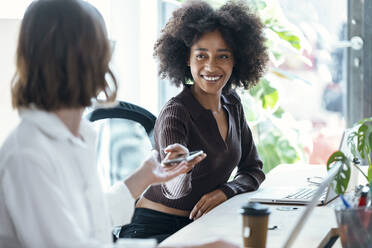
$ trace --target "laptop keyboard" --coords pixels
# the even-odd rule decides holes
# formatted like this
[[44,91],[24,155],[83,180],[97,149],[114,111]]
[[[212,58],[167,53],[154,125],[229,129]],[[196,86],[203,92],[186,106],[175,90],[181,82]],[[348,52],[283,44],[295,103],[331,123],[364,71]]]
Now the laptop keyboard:
[[[287,196],[284,198],[291,199],[311,199],[316,191],[318,189],[316,188],[302,188],[300,189],[294,193]],[[325,198],[327,191],[326,189],[320,198],[321,200]]]

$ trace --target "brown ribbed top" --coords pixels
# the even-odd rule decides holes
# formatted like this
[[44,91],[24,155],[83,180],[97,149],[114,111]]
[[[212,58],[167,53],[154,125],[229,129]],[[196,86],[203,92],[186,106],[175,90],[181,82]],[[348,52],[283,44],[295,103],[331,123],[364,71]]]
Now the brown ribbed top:
[[[203,195],[216,189],[220,189],[225,193],[228,198],[240,193],[256,190],[265,178],[262,168],[262,163],[258,156],[251,132],[246,122],[240,100],[237,95],[233,93],[226,95],[222,95],[221,104],[228,114],[228,133],[225,142],[221,136],[215,119],[211,111],[204,108],[196,99],[192,94],[190,88],[186,87],[180,94],[168,101],[162,110],[156,122],[154,134],[155,149],[159,151],[162,159],[164,158],[163,149],[169,145],[175,143],[179,143],[184,145],[191,151],[198,150],[202,150],[208,155],[205,159],[194,167],[192,171],[192,189],[190,194],[178,199],[168,199],[162,193],[161,186],[157,185],[149,187],[143,196],[149,200],[163,204],[166,206],[178,209],[191,211],[195,205]],[[237,167],[237,173],[233,181],[227,182],[232,172],[235,167]]]

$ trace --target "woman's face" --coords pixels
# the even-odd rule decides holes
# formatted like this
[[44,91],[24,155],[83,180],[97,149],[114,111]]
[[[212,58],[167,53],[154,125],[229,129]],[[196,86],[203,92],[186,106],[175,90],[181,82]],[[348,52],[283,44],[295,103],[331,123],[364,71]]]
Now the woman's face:
[[206,33],[195,43],[191,46],[189,60],[188,62],[194,82],[194,87],[196,91],[201,91],[207,94],[220,95],[223,88],[231,76],[234,64],[233,52],[227,45],[221,34],[217,29],[215,31]]

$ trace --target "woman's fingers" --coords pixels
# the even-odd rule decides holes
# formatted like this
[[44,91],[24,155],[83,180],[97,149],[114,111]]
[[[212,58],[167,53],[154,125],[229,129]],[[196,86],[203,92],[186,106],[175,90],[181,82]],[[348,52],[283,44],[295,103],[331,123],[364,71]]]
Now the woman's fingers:
[[[189,150],[184,146],[180,144],[176,143],[171,145],[170,145],[165,148],[164,151],[166,154],[164,160],[168,160],[184,156],[186,157],[187,154],[189,154]],[[199,162],[203,159],[204,159],[206,155],[204,152],[203,154],[197,157],[190,161],[189,160],[189,164],[191,167],[195,164]]]
[[204,215],[210,211],[214,208],[213,206],[209,206],[208,208],[204,210],[203,215]]
[[169,145],[169,146],[164,149],[164,151],[166,154],[165,158],[163,159],[165,160],[176,159],[174,158],[185,157],[188,153],[188,149],[185,147],[181,145],[176,143],[176,144]]
[[204,159],[207,155],[206,153],[202,153],[202,154],[198,156],[192,160],[188,162],[188,164],[193,165],[197,164],[198,163]]
[[169,168],[165,168],[164,173],[165,171],[165,176],[164,181],[167,181],[175,177],[185,173],[189,171],[189,167],[187,166],[187,162],[183,161],[175,166],[170,166]]
[[176,143],[171,145],[170,145],[165,148],[164,151],[164,152],[168,153],[169,152],[174,152],[187,154],[189,152],[187,148],[184,146],[180,144]]
[[[205,152],[204,154],[203,152],[202,154],[198,156],[192,160],[187,162],[185,161],[182,162],[186,162],[187,168],[188,166],[190,171],[197,163],[198,163],[203,160],[206,156]],[[180,162],[176,162],[174,163],[168,163],[164,166],[166,169],[167,170],[171,170],[176,166],[180,164]],[[177,159],[177,156],[174,156],[174,153],[168,153],[163,161],[171,160],[171,159],[176,157]]]
[[[168,153],[163,161],[161,166],[156,166],[152,169],[155,176],[156,183],[160,183],[165,182],[179,175],[189,172],[195,165],[201,161],[207,156],[203,153],[192,160],[191,161],[181,160],[181,162],[165,163],[166,160],[170,160],[178,157],[182,154],[188,153],[188,149],[182,145],[178,144],[172,144],[163,150]],[[157,151],[153,149],[152,153],[152,157],[156,162],[159,155]]]
[[227,199],[226,195],[219,189],[216,190],[211,192],[204,195],[198,202],[194,207],[190,214],[189,218],[194,220],[199,218],[211,210],[215,207],[223,202]]
[[190,213],[189,218],[192,219],[196,219],[196,216],[199,214],[203,214],[199,212],[201,212],[202,205],[203,206],[205,203],[205,197],[206,199],[205,194],[195,205],[191,212]]
[[195,206],[193,210],[190,214],[189,218],[193,220],[195,220],[199,218],[207,212],[204,209],[204,207],[209,208],[208,206],[208,202],[202,202],[204,203],[203,205]]
[[186,172],[189,172],[192,168],[206,157],[206,154],[204,153],[200,155],[194,159],[188,162],[184,161],[182,162],[186,162],[184,164],[186,168]]

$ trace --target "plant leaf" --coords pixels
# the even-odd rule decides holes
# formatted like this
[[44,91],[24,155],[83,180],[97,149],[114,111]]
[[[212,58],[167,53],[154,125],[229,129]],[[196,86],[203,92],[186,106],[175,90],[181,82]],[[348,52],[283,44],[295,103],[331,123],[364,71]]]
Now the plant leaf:
[[363,124],[367,122],[372,122],[372,117],[370,117],[362,119],[357,123],[362,124]]
[[342,163],[342,166],[336,175],[331,185],[333,185],[337,194],[344,194],[347,188],[350,178],[351,171],[350,166],[350,162],[343,152],[339,151],[336,151],[330,156],[327,162],[327,170],[331,169],[335,163]]
[[277,90],[272,88],[274,90],[268,94],[263,95],[263,105],[262,103],[263,108],[268,109],[274,109],[275,106],[279,98],[279,95]]
[[265,79],[261,79],[259,83],[260,84],[255,85],[255,86],[250,88],[249,91],[250,95],[254,97],[257,97],[261,95],[263,91],[263,86],[261,86],[267,82],[267,80]]
[[281,160],[285,162],[286,163],[293,163],[299,159],[297,155],[297,153],[295,149],[290,145],[289,141],[285,139],[282,139],[278,141],[278,145],[277,146],[281,152]]
[[262,102],[262,107],[265,109],[274,109],[277,103],[279,98],[279,94],[277,90],[271,86],[269,81],[265,80],[262,80],[260,84],[262,88],[262,92],[261,93],[260,98]]
[[359,158],[360,156],[357,150],[357,141],[358,133],[357,131],[353,131],[348,135],[347,140],[348,147],[349,147],[351,152],[354,157],[355,158]]
[[260,123],[261,128],[266,132],[261,134],[263,136],[259,136],[260,140],[257,144],[257,149],[259,153],[264,165],[263,169],[265,173],[269,172],[273,168],[282,163],[294,163],[300,160],[300,156],[297,149],[293,146],[281,132],[271,125],[262,126],[262,123]]
[[365,154],[366,138],[367,138],[366,135],[368,128],[369,127],[365,124],[362,124],[359,128],[357,133],[358,137],[357,148],[360,155],[363,160],[367,154],[368,157],[368,153],[366,154]]
[[282,107],[278,107],[278,109],[272,114],[278,118],[281,118],[285,112],[283,108]]
[[277,26],[271,28],[280,38],[288,42],[290,45],[298,50],[300,50],[301,49],[301,45],[299,37],[294,34],[290,31],[284,29],[284,27]]
[[280,157],[278,153],[279,152],[275,146],[276,145],[270,144],[261,144],[263,143],[259,144],[258,143],[257,148],[258,152],[262,158],[264,166],[263,167],[264,172],[267,173],[272,169],[278,165],[279,162],[280,164]]

